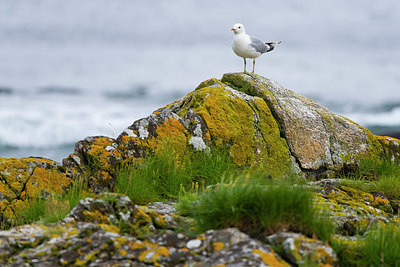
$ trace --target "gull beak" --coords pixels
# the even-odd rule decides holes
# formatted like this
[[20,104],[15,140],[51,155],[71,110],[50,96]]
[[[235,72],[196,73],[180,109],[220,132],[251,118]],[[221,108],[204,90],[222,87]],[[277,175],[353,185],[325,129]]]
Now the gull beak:
[[234,31],[236,29],[232,28],[231,27],[230,31]]

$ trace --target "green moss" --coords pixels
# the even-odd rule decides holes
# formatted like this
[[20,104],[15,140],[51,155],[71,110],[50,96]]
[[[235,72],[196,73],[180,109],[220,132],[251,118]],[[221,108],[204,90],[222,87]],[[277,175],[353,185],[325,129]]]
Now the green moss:
[[247,74],[239,73],[228,73],[223,75],[221,81],[231,86],[237,90],[241,91],[249,95],[253,96],[257,96],[265,100],[272,101],[273,104],[278,104],[274,96],[268,89],[270,86],[265,78],[258,75],[253,75],[257,79],[262,79],[263,81],[262,83],[258,82],[256,83],[253,77]]
[[271,111],[265,102],[261,98],[256,98],[252,106],[255,111],[259,116],[259,120],[257,126],[261,134],[257,141],[261,153],[255,153],[256,157],[256,161],[260,167],[273,176],[279,176],[290,173],[291,166],[291,162],[289,149],[285,139],[280,137],[279,125],[274,118]]
[[384,156],[384,151],[381,144],[374,134],[372,134],[369,130],[364,128],[365,129],[363,129],[367,136],[368,146],[369,144],[368,151],[368,157],[373,160],[383,160]]
[[328,126],[331,131],[335,131],[335,127],[333,122],[328,114],[321,112],[319,113],[324,122],[325,125]]
[[202,117],[208,128],[212,139],[217,147],[227,143],[231,146],[230,151],[235,163],[239,165],[243,165],[250,164],[254,161],[255,157],[253,149],[256,145],[255,134],[255,130],[253,126],[253,112],[247,103],[240,98],[227,91],[220,85],[215,87],[209,87],[200,89],[194,98],[194,102],[198,99],[203,103],[200,105],[194,104],[194,111]]

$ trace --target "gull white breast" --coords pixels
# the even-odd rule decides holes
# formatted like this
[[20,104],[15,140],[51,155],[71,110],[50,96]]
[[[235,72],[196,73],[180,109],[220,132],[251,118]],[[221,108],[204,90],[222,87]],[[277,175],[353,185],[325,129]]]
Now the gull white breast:
[[276,44],[282,43],[280,42],[270,42],[266,43],[261,41],[258,39],[253,37],[246,34],[244,26],[240,23],[236,23],[231,30],[234,33],[232,47],[233,50],[236,55],[244,59],[244,71],[246,74],[246,59],[248,58],[253,59],[253,69],[252,73],[254,73],[255,65],[255,58],[257,58],[263,54],[274,50]]

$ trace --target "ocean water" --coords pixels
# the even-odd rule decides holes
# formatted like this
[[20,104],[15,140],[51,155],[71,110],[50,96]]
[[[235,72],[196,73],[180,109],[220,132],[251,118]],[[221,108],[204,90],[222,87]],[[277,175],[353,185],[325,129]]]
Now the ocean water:
[[103,135],[115,137],[136,120],[192,91],[199,83],[208,78],[221,78],[223,73],[242,71],[242,59],[234,55],[230,47],[232,36],[230,29],[235,22],[244,23],[248,33],[266,41],[282,41],[281,45],[272,52],[257,59],[256,72],[276,81],[285,87],[312,98],[339,114],[344,115],[379,134],[398,134],[400,130],[400,34],[400,2],[393,0],[379,2],[355,0],[330,2],[317,0],[301,1],[210,1],[179,0],[175,1],[82,0],[1,0],[0,5],[0,157],[40,156],[60,161],[73,151],[74,143],[88,136]]

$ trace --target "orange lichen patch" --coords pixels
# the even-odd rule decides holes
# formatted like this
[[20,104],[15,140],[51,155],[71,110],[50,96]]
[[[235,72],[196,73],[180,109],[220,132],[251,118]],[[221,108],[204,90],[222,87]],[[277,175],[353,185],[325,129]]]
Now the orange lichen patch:
[[36,198],[40,196],[43,190],[47,190],[49,192],[58,194],[63,192],[65,187],[66,189],[70,185],[71,181],[64,173],[59,173],[56,169],[47,170],[43,168],[36,168],[26,184],[26,191],[28,196]]
[[112,171],[112,168],[110,164],[109,158],[112,154],[105,148],[112,144],[112,139],[105,137],[101,137],[103,138],[97,138],[93,140],[93,142],[87,152],[87,154],[89,157],[89,164],[96,165],[98,166],[93,166],[99,168],[100,168],[107,171]]
[[376,197],[375,197],[373,202],[372,205],[372,206],[376,206],[385,205],[389,204],[389,200],[384,198],[382,198],[378,196]]
[[81,266],[86,266],[87,265],[87,261],[86,260],[82,260],[79,258],[77,258],[74,264],[74,265]]
[[12,199],[16,198],[16,194],[11,190],[10,186],[9,186],[2,181],[0,179],[0,194],[6,198],[8,199]]
[[152,222],[152,219],[150,215],[149,217],[149,213],[148,215],[144,210],[139,207],[136,207],[136,211],[137,211],[134,215],[134,216],[138,221],[138,223],[142,223],[144,222],[149,223],[147,222]]
[[17,159],[13,158],[9,159],[0,158],[0,193],[7,201],[2,201],[0,208],[0,212],[3,213],[5,218],[9,219],[17,215],[25,205],[25,200],[34,198],[43,197],[56,194],[61,193],[70,185],[71,181],[55,162],[51,160],[39,158],[27,158]]
[[143,248],[150,249],[154,249],[159,246],[158,245],[157,243],[153,243],[146,240],[142,241],[144,242],[137,242],[130,248],[135,249],[139,249]]
[[154,147],[153,148],[157,154],[157,150],[162,151],[167,145],[170,150],[172,148],[177,155],[183,155],[187,148],[187,143],[188,143],[187,139],[188,133],[184,127],[177,119],[173,118],[168,118],[162,125],[158,126],[156,130],[157,135],[157,141],[152,143]]
[[209,132],[206,132],[203,136],[204,139],[207,140],[211,140],[211,136]]
[[268,264],[270,266],[283,267],[290,266],[289,264],[282,260],[277,258],[276,257],[274,254],[268,252],[264,252],[259,249],[254,249],[252,253],[255,254],[259,255],[262,260],[264,264]]
[[380,197],[381,196],[377,196],[373,198],[375,199],[374,200],[371,205],[376,208],[380,209],[385,212],[388,213],[393,213],[393,210],[388,199]]
[[168,257],[170,254],[169,250],[164,246],[162,246],[156,249],[156,251],[157,255],[162,256],[164,256]]
[[213,242],[212,244],[214,248],[214,250],[219,251],[224,248],[225,244],[222,242]]
[[[170,254],[169,250],[164,246],[160,246],[160,247],[156,244],[152,244],[156,246],[148,246],[146,250],[140,252],[139,259],[139,261],[147,263],[151,263],[155,265],[156,266],[160,266],[160,264],[158,261],[159,258],[163,256],[167,258]],[[148,242],[146,242],[150,244],[152,243]]]
[[127,255],[127,251],[122,249],[120,250],[118,251],[120,252],[118,252],[120,256],[125,257]]

